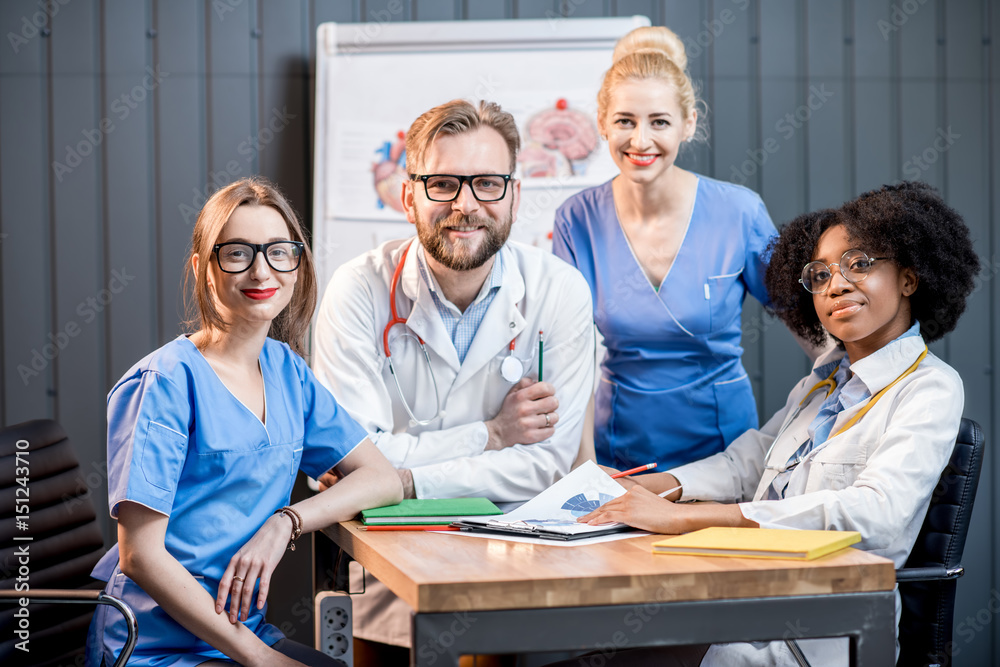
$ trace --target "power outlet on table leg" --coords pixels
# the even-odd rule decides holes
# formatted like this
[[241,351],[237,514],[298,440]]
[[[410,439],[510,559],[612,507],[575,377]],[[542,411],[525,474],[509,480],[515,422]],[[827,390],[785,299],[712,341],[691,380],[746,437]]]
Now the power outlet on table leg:
[[317,594],[315,600],[315,617],[316,623],[315,634],[318,650],[342,663],[346,667],[353,667],[352,601],[349,595],[339,592],[325,591]]

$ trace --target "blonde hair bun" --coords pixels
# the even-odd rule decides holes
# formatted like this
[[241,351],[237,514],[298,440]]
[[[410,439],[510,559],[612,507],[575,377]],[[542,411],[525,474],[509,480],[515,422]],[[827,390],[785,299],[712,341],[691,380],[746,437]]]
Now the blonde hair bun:
[[613,63],[633,53],[653,51],[661,53],[677,65],[681,71],[685,71],[687,67],[687,59],[685,47],[683,43],[676,33],[664,26],[647,26],[634,29],[619,40],[616,45],[613,54]]

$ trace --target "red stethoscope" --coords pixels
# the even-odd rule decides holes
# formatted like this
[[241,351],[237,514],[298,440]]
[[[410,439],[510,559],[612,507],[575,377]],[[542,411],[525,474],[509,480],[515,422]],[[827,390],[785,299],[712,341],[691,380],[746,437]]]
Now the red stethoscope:
[[[394,271],[391,283],[389,296],[391,317],[383,331],[383,347],[393,379],[404,408],[412,421],[412,425],[427,425],[442,415],[438,385],[433,371],[425,343],[423,339],[407,330],[402,335],[415,339],[418,343],[434,388],[436,404],[436,410],[434,415],[427,419],[422,420],[417,418],[407,401],[401,387],[397,373],[394,368],[389,343],[389,333],[393,326],[401,324],[405,326],[406,319],[399,316],[396,307],[396,290],[407,255],[413,242],[411,241],[404,250]],[[516,339],[512,339],[509,344],[509,354],[501,363],[500,374],[508,382],[513,384],[522,378],[524,368],[522,362],[513,355]]]

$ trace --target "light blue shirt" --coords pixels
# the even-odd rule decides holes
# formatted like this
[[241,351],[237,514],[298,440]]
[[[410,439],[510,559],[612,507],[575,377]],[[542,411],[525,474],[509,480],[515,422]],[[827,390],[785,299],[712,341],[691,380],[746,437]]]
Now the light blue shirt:
[[[214,599],[223,573],[235,551],[244,546],[276,509],[287,506],[298,469],[316,478],[334,466],[368,435],[336,402],[331,393],[317,381],[305,362],[285,344],[267,338],[259,358],[265,393],[265,424],[231,393],[192,342],[182,335],[139,362],[118,382],[108,395],[108,435],[109,509],[114,517],[122,500],[138,503],[168,517],[164,546]],[[139,640],[129,665],[190,667],[225,656],[187,631],[162,610],[139,586],[120,571],[118,545],[113,546],[95,567],[93,577],[109,582],[104,590],[125,600],[138,615]],[[94,616],[88,648],[89,664],[99,664],[102,647],[109,665],[125,643],[126,629],[122,615],[102,605]],[[265,610],[253,606],[244,625],[269,645],[282,637],[281,631],[264,621]]]
[[435,305],[455,347],[459,360],[463,363],[476,333],[501,286],[502,266],[502,254],[497,252],[489,278],[484,284],[474,302],[467,307],[464,313],[441,293],[435,281],[425,265],[422,246],[417,258],[421,276],[428,287]]

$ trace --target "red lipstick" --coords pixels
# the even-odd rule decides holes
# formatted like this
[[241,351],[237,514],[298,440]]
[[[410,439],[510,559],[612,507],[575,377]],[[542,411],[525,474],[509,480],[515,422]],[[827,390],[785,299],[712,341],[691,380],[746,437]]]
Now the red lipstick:
[[247,289],[241,290],[243,294],[252,299],[257,300],[264,300],[273,296],[276,292],[278,288],[271,288],[267,289]]

